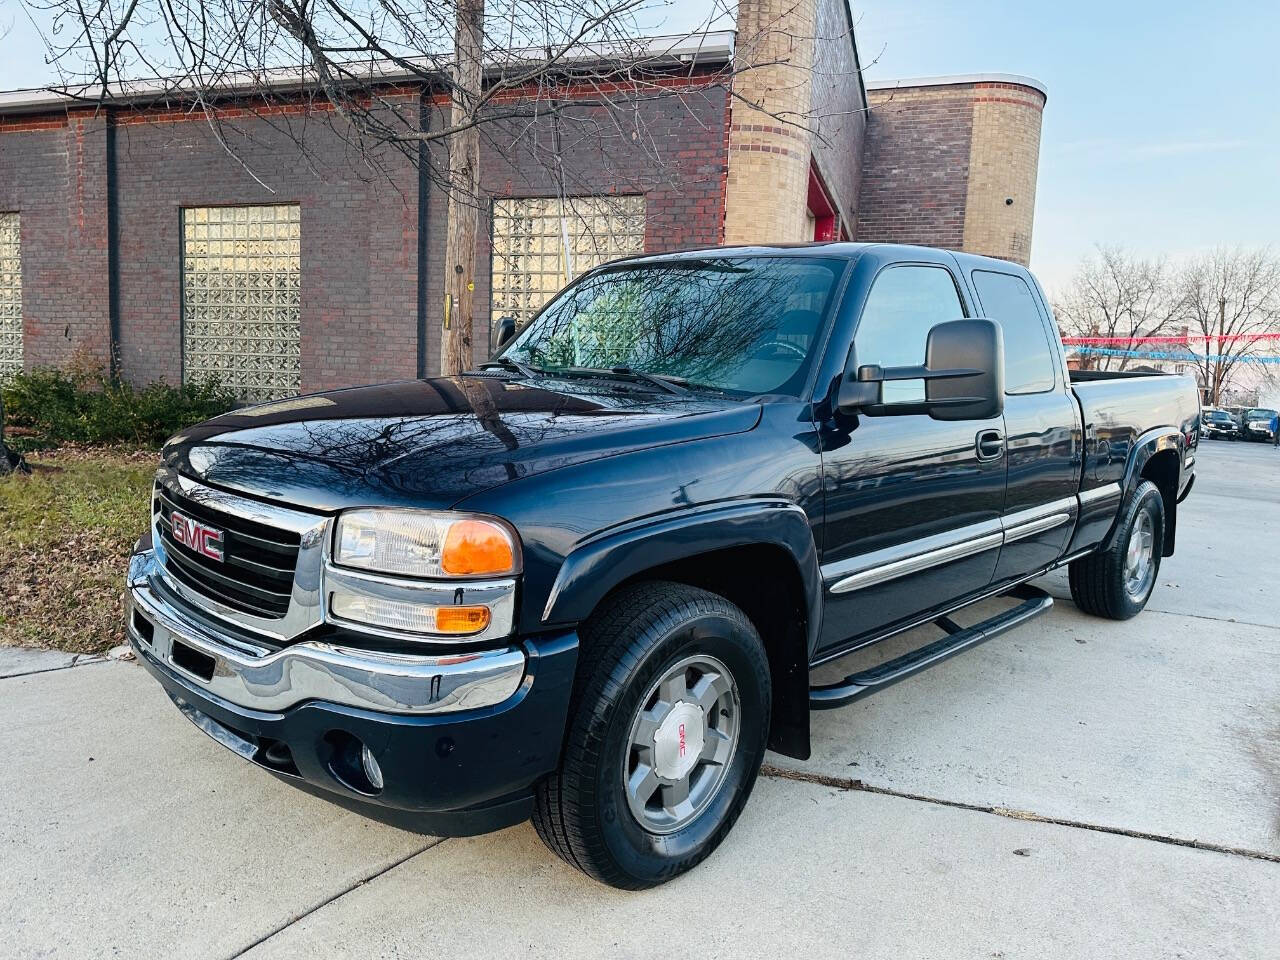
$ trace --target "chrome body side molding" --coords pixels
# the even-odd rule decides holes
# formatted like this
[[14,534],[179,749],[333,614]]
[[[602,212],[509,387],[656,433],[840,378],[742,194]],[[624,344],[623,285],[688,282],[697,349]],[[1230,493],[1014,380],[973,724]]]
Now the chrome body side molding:
[[[1073,495],[997,519],[974,524],[943,534],[885,548],[822,566],[823,579],[830,593],[841,594],[862,589],[1001,547],[1005,544],[1032,537],[1072,522],[1087,497]],[[1113,483],[1088,492],[1088,503],[1093,503],[1119,494],[1119,484]]]
[[1081,507],[1087,506],[1099,501],[1104,501],[1113,497],[1118,498],[1121,492],[1121,488],[1119,482],[1112,482],[1077,494]]
[[1077,499],[1072,496],[1002,517],[1003,542],[1008,543],[1027,538],[1063,525],[1070,521],[1077,508]]
[[[998,521],[968,526],[943,537],[954,537],[954,542],[916,552],[921,545],[938,538],[887,548],[852,559],[860,562],[855,570],[842,577],[829,587],[831,593],[840,594],[868,587],[927,569],[931,567],[981,553],[999,547],[1004,539]],[[824,579],[840,573],[834,570],[824,570]]]

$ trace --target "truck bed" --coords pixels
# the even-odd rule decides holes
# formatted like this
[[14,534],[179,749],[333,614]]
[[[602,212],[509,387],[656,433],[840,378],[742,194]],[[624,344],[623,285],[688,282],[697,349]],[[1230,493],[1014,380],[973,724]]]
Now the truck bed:
[[1085,447],[1083,489],[1122,480],[1130,450],[1142,435],[1158,430],[1179,432],[1187,445],[1194,447],[1197,439],[1200,408],[1198,385],[1191,376],[1141,372],[1071,371],[1072,390],[1080,407],[1085,433]]

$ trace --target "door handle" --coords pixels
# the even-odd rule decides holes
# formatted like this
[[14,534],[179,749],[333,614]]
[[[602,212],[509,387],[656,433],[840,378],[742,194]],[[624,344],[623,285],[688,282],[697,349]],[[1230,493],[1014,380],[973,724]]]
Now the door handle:
[[1005,449],[1003,436],[999,430],[983,430],[977,434],[975,447],[978,459],[984,461],[999,459],[1003,454]]

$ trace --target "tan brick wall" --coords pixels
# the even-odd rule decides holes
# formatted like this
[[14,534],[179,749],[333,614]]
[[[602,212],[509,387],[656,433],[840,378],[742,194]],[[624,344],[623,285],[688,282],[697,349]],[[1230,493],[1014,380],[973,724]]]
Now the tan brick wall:
[[806,202],[812,137],[802,125],[811,108],[813,51],[816,17],[816,0],[741,0],[738,16],[737,76],[734,83],[735,98],[731,107],[725,218],[725,243],[732,244],[784,242],[806,240]]
[[1042,115],[1046,98],[1038,91],[1024,86],[1004,83],[974,84],[972,136],[969,181],[964,224],[964,250],[1027,264],[1030,256],[1035,203]]
[[857,236],[859,240],[910,243],[954,249],[1027,263],[1030,257],[1044,93],[1023,83],[977,79],[971,81],[906,83],[867,91],[871,107],[867,128]]

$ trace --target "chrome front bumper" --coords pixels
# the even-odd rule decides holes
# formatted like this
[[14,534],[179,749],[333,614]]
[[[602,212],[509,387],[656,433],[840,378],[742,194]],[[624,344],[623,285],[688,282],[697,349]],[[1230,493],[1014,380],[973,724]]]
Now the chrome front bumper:
[[[413,655],[370,651],[306,640],[277,651],[222,634],[170,601],[151,581],[158,573],[153,550],[134,554],[129,567],[126,617],[128,636],[138,655],[158,662],[217,697],[247,709],[276,713],[313,700],[374,711],[412,715],[439,714],[491,706],[507,700],[518,690],[527,670],[524,650],[515,647],[472,653]],[[208,669],[192,670],[193,659]]]

